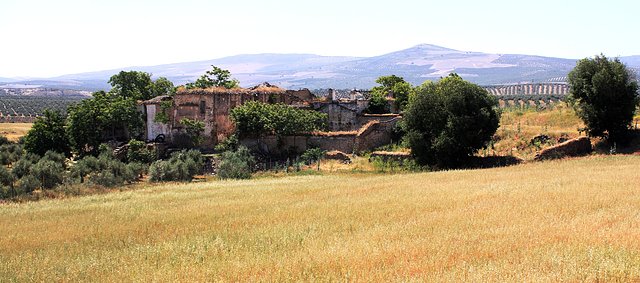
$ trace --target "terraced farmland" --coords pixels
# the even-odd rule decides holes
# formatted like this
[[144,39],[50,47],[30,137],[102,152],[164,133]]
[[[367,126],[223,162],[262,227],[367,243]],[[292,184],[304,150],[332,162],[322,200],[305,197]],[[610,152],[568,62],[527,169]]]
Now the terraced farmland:
[[46,109],[57,110],[64,113],[68,107],[70,105],[84,99],[84,97],[56,97],[34,96],[0,96],[0,122],[17,122],[28,123],[33,122],[35,118],[43,114]]

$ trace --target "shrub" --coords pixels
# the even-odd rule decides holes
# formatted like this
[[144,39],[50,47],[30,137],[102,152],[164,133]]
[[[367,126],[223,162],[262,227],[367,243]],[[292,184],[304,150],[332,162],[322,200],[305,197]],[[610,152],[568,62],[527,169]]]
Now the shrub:
[[11,186],[14,180],[13,176],[7,168],[3,166],[0,166],[0,185],[9,186]]
[[0,145],[0,165],[8,165],[13,163],[20,159],[23,150],[22,145],[9,143],[10,144],[6,144]]
[[149,164],[157,159],[156,153],[151,150],[149,150],[144,142],[136,140],[130,140],[128,144],[127,157],[127,162],[136,162]]
[[78,179],[80,183],[84,183],[86,176],[91,173],[99,170],[100,166],[98,158],[91,156],[85,156],[85,157],[77,161],[77,163],[71,167],[70,176],[75,179]]
[[41,159],[50,160],[63,166],[63,168],[66,167],[66,157],[62,154],[54,151],[48,150]]
[[411,99],[404,116],[404,123],[406,130],[405,140],[411,149],[414,157],[420,165],[430,165],[442,168],[448,168],[461,166],[472,155],[479,149],[486,146],[498,128],[500,115],[496,110],[498,105],[495,97],[490,96],[487,91],[480,87],[464,80],[456,74],[452,74],[436,83],[428,82],[418,87],[416,96]]
[[113,158],[110,154],[101,154],[98,159],[98,170],[90,173],[88,177],[89,182],[106,187],[120,186],[127,182],[131,182],[137,178],[136,174],[122,162]]
[[255,165],[255,160],[248,149],[244,146],[240,146],[237,151],[229,151],[225,152],[221,155],[221,159],[220,164],[218,170],[218,176],[222,179],[249,179],[253,170],[252,169]]
[[12,142],[8,140],[8,138],[2,135],[0,135],[0,145],[12,144],[10,143]]
[[218,152],[233,151],[237,151],[239,144],[238,134],[233,134],[215,146],[215,150],[220,151]]
[[319,148],[310,148],[305,151],[301,156],[301,160],[307,164],[309,164],[309,165],[314,162],[317,162],[317,170],[320,170],[320,161],[324,155],[326,151],[322,150]]
[[140,175],[144,167],[144,165],[137,163],[126,164],[114,158],[107,151],[97,158],[92,156],[87,156],[78,161],[71,169],[70,172],[71,177],[77,182],[82,183],[86,181],[100,186],[109,187],[121,186],[125,183],[130,183],[136,181]]
[[36,178],[44,189],[50,189],[55,187],[63,182],[64,176],[65,171],[63,165],[54,161],[47,159],[43,158],[31,167],[29,176],[32,176]]
[[30,193],[39,188],[43,186],[42,185],[41,183],[35,176],[31,175],[26,175],[19,179],[16,183],[15,187],[16,193],[17,195],[22,194],[26,194]]
[[32,166],[41,158],[39,156],[31,153],[25,153],[19,160],[14,163],[12,169],[12,174],[16,177],[14,178],[19,179],[29,174]]
[[149,168],[150,181],[154,182],[169,181],[189,181],[197,174],[201,174],[204,164],[202,154],[196,150],[184,150],[182,151],[173,153],[169,160],[160,160],[153,162]]

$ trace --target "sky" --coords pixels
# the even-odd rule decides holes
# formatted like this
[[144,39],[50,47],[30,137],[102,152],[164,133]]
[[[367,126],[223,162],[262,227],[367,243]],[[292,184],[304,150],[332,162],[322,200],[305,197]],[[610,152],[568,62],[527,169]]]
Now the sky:
[[134,66],[146,66],[213,59],[240,54],[279,53],[307,53],[330,56],[376,56],[425,43],[461,50],[503,54],[521,54],[568,58],[583,58],[602,53],[608,56],[640,55],[639,21],[640,1],[624,0],[595,1],[560,0],[510,1],[494,0],[475,1],[385,0],[326,0],[316,1],[294,0],[238,0],[216,1],[183,0],[177,1],[151,0],[0,0],[0,77],[45,77]]

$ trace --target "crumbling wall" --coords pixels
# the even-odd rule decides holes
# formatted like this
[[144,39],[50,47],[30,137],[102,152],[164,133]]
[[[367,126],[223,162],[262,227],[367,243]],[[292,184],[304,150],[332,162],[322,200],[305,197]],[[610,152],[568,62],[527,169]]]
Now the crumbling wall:
[[589,154],[592,150],[592,146],[589,137],[579,137],[544,149],[535,156],[535,160],[555,159],[564,157],[569,156],[577,156]]
[[259,138],[244,138],[240,143],[253,149],[258,150],[266,154],[281,155],[289,153],[301,153],[310,148],[319,148],[323,150],[330,151],[336,150],[347,153],[369,151],[391,142],[391,137],[393,126],[400,120],[400,116],[384,122],[376,120],[369,123],[358,131],[330,132],[322,132],[305,135],[288,136],[280,137],[279,139],[274,136],[270,136]]
[[397,122],[402,118],[396,116],[395,118],[382,122],[383,121],[375,120],[370,122],[361,128],[356,137],[356,151],[359,152],[371,150],[381,146],[386,145],[392,142],[392,134],[393,128]]
[[156,139],[160,135],[165,135],[165,141],[170,141],[170,129],[169,124],[161,123],[155,121],[157,113],[161,111],[159,104],[148,104],[144,105],[146,113],[146,121],[147,127],[145,128],[146,132],[146,140],[151,141]]
[[355,103],[352,110],[349,105],[345,105],[338,103],[332,102],[334,103],[328,103],[320,107],[319,111],[327,114],[328,118],[328,127],[330,131],[347,131],[356,130],[360,127],[357,122],[357,113],[355,109]]

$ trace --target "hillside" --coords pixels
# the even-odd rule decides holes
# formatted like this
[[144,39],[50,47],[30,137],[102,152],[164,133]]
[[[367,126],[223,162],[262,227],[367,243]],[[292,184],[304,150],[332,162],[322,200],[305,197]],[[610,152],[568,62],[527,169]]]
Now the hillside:
[[[311,89],[326,88],[369,88],[375,85],[375,79],[380,76],[394,74],[404,77],[413,84],[419,84],[426,80],[435,80],[451,72],[456,72],[468,80],[483,85],[524,83],[563,82],[567,74],[575,65],[576,60],[527,55],[507,54],[494,54],[456,50],[428,44],[422,44],[403,50],[373,57],[336,57],[307,54],[266,54],[240,55],[211,60],[150,66],[126,67],[118,69],[67,75],[48,79],[26,81],[26,83],[42,85],[48,87],[95,90],[109,88],[107,82],[110,76],[122,70],[136,70],[149,72],[157,76],[165,76],[177,84],[193,81],[213,65],[230,70],[243,86],[252,86],[266,81],[287,88],[307,88]],[[620,58],[632,68],[640,68],[640,55]]]
[[353,174],[256,179],[247,181],[220,181],[186,184],[168,184],[131,188],[108,194],[16,204],[0,205],[0,281],[17,282],[83,281],[98,282],[143,281],[353,281],[376,282],[400,281],[543,282],[578,281],[631,282],[640,279],[639,205],[640,199],[637,168],[640,164],[640,156],[605,156],[536,163],[485,170],[461,170],[431,173],[385,175]]

